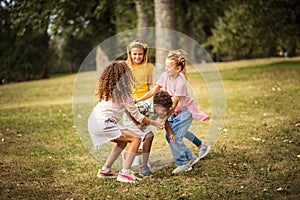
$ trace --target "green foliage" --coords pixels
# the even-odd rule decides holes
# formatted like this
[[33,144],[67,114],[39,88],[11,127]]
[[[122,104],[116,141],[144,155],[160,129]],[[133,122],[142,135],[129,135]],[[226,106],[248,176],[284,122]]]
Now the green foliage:
[[44,28],[43,32],[41,29],[37,30],[33,29],[36,25],[33,23],[26,23],[26,29],[22,29],[14,24],[14,14],[13,7],[17,7],[17,5],[9,5],[6,7],[0,7],[4,14],[5,15],[1,15],[1,41],[0,52],[1,50],[0,59],[0,77],[7,82],[16,81],[23,81],[35,79],[45,78],[49,76],[50,68],[53,63],[54,52],[49,47],[49,37]]
[[[228,6],[230,5],[228,1],[225,5],[221,0],[203,1],[183,0],[176,0],[176,13],[177,29],[183,33],[193,38],[201,44],[205,42],[208,37],[212,35],[212,29],[214,24],[218,17],[223,15],[224,11],[227,10]],[[193,26],[194,31],[192,32],[189,31],[189,26]]]
[[[78,71],[81,64],[85,58],[89,53],[92,49],[93,47],[89,38],[89,37],[83,35],[83,36],[80,37],[70,36],[66,39],[65,43],[62,48],[62,58],[64,58],[60,60],[65,61],[60,65],[64,66],[68,66],[66,71],[65,72],[73,73]],[[59,73],[63,71],[58,69]],[[95,63],[91,63],[94,65],[95,67]],[[96,68],[91,68],[94,69]]]
[[256,33],[257,33],[256,21],[252,14],[252,11],[255,10],[254,5],[242,4],[237,4],[230,7],[229,10],[225,10],[224,17],[219,18],[218,24],[213,31],[213,36],[209,39],[208,43],[214,47],[213,53],[218,54],[222,57],[227,56],[231,56],[234,58],[242,59],[243,58],[249,58],[254,50],[259,46],[259,41]]
[[213,46],[212,54],[213,52],[218,59],[238,59],[256,57],[276,56],[279,50],[287,51],[292,56],[296,54],[297,48],[299,48],[299,29],[300,23],[298,19],[299,7],[296,1],[269,1],[256,1],[252,2],[244,1],[232,1],[231,5],[228,10],[224,10],[224,16],[220,16],[218,22],[213,30],[212,29],[213,34],[206,43],[206,46]]
[[[21,81],[47,77],[54,73],[72,72],[76,71],[88,52],[105,40],[121,32],[136,28],[137,22],[137,15],[134,0],[122,0],[108,1],[90,0],[89,2],[77,0],[71,1],[64,0],[58,1],[34,0],[27,1],[19,0],[1,0],[0,8],[1,14],[0,53],[0,77],[10,81]],[[189,36],[204,46],[214,60],[225,60],[258,57],[276,56],[279,50],[287,51],[289,56],[297,55],[300,47],[299,40],[300,23],[299,18],[300,8],[297,0],[238,1],[234,0],[227,1],[219,0],[204,1],[182,0],[175,0],[175,6],[177,30]],[[155,26],[154,11],[154,1],[139,1],[148,15],[151,26]],[[111,59],[119,52],[112,52],[118,43],[127,43],[127,37],[111,44],[107,49],[103,49]],[[153,58],[155,54],[153,48],[150,52]],[[186,44],[186,48],[194,48]],[[199,53],[196,48],[195,54]],[[182,42],[179,37],[178,42]]]

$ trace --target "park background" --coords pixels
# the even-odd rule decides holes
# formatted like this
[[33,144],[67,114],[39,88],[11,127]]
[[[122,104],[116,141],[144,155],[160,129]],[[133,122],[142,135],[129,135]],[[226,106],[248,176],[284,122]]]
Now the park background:
[[[108,38],[122,32],[137,28],[152,27],[166,28],[180,32],[190,37],[203,46],[213,60],[216,61],[283,56],[293,57],[299,54],[299,13],[300,8],[297,0],[257,0],[253,1],[233,0],[194,1],[190,0],[145,1],[131,0],[117,0],[109,1],[105,0],[73,1],[64,0],[58,1],[32,0],[28,1],[10,0],[1,0],[0,6],[1,16],[0,77],[3,82],[24,81],[49,77],[58,73],[76,73],[84,59],[91,50]],[[156,43],[164,46],[168,49],[176,49],[180,40],[172,35],[155,32]],[[114,49],[119,44],[127,44],[131,41],[124,37],[103,50],[111,60],[120,52],[110,52],[108,48]],[[153,49],[150,53],[152,62],[161,63],[161,59],[165,59],[165,55],[158,50]],[[189,42],[182,44],[184,49],[193,49],[193,43]],[[136,38],[147,38],[147,32],[139,31]],[[197,62],[197,48],[189,55]],[[95,68],[95,63],[91,63],[91,68]]]
[[[1,0],[1,21],[0,72],[1,84],[0,89],[1,115],[0,133],[1,139],[1,172],[0,187],[2,199],[182,199],[294,199],[299,198],[300,121],[299,116],[299,43],[299,6],[297,0],[237,1],[232,0],[196,1],[185,0],[147,1],[21,1]],[[94,177],[100,163],[84,148],[74,124],[72,110],[72,100],[74,81],[81,64],[89,52],[104,40],[127,30],[146,27],[168,28],[187,35],[202,45],[214,61],[222,76],[226,93],[227,108],[226,121],[220,137],[213,151],[191,171],[178,176],[171,175],[172,165],[156,171],[156,176],[150,179],[146,179],[136,185],[125,185],[112,180],[99,180]],[[209,95],[194,72],[189,72],[189,81],[195,87],[203,88],[198,95],[203,109],[210,111]],[[155,42],[165,42],[169,49],[177,48],[176,39],[169,40],[170,35],[160,35]],[[154,61],[164,58],[162,54],[152,49],[150,58]],[[112,49],[119,44],[128,44],[131,35],[110,45]],[[202,61],[197,59],[197,48],[190,59],[197,63]],[[96,69],[96,60],[90,64],[91,70]],[[136,37],[147,37],[141,30]],[[179,44],[189,49],[194,49],[189,44]],[[107,54],[108,59],[115,58],[113,54]]]

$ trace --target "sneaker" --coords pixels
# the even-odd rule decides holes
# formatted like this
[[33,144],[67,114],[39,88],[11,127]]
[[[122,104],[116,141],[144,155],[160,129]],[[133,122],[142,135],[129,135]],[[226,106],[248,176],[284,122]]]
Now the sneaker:
[[200,148],[199,153],[199,157],[198,155],[199,159],[200,159],[206,156],[210,150],[211,148],[212,147],[205,144]]
[[136,179],[137,180],[140,180],[135,176],[134,175],[132,171],[131,172],[127,174],[128,173],[125,173],[119,172],[117,177],[117,181],[121,182],[134,183]]
[[116,178],[116,174],[111,172],[111,171],[106,172],[101,170],[100,168],[96,176],[98,178]]
[[152,176],[153,175],[149,168],[149,166],[145,165],[146,166],[141,166],[139,172],[140,175],[143,176]]
[[192,170],[192,166],[187,163],[188,164],[186,164],[179,166],[172,171],[172,174],[183,172]]
[[200,157],[196,156],[192,157],[188,162],[188,163],[191,167],[192,166],[197,163],[200,159]]

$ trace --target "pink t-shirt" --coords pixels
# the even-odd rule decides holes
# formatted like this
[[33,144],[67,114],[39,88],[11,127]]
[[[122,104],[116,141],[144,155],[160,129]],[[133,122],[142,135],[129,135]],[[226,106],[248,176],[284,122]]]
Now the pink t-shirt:
[[187,108],[190,112],[193,118],[194,119],[198,121],[205,121],[211,119],[208,115],[197,109],[197,107],[193,99],[188,92],[187,83],[187,82],[183,74],[179,73],[179,76],[175,79],[170,79],[170,78],[165,71],[160,77],[156,84],[160,86],[163,90],[168,92],[172,97],[175,96],[179,97],[179,102],[175,109],[174,114],[179,114],[183,109]]

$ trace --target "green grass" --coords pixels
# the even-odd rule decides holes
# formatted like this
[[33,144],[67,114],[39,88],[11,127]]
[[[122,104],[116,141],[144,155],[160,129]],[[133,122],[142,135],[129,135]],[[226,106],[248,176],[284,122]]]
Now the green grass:
[[[174,164],[155,171],[155,176],[143,179],[139,184],[128,184],[120,183],[115,180],[97,180],[95,176],[100,164],[86,149],[77,133],[72,114],[72,100],[74,75],[63,76],[45,80],[11,84],[0,86],[0,100],[1,104],[0,113],[0,191],[1,199],[180,199],[298,199],[300,195],[300,95],[300,59],[294,59],[286,60],[282,59],[259,63],[250,61],[245,61],[240,65],[236,63],[226,63],[226,66],[217,65],[223,78],[227,101],[226,120],[222,133],[212,152],[204,159],[197,163],[192,171],[177,175],[171,175]],[[190,72],[189,81],[193,86],[202,88],[197,96],[203,110],[210,112],[209,95],[205,88],[205,83],[197,81],[197,77]],[[207,129],[208,124],[203,123],[202,128]]]

